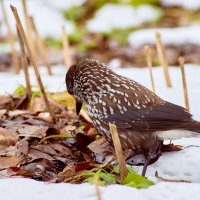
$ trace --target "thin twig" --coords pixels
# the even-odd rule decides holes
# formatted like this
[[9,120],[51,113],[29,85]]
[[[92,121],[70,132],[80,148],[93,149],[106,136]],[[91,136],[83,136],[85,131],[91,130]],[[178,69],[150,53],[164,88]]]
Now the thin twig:
[[97,200],[102,200],[100,190],[98,183],[99,183],[99,177],[97,176],[98,177],[94,177],[95,190],[96,194]]
[[12,32],[7,16],[6,10],[4,5],[3,0],[0,0],[1,5],[2,9],[2,11],[4,18],[7,28],[8,32],[8,41],[10,44],[12,51],[12,64],[14,68],[16,73],[19,73],[20,71],[20,65],[17,53],[15,46],[15,38]]
[[185,60],[183,57],[181,57],[178,59],[181,71],[182,79],[182,81],[184,93],[185,106],[188,111],[189,113],[190,111],[190,109],[188,97],[187,85],[186,81],[185,72],[184,66]]
[[49,61],[46,49],[44,44],[38,31],[33,18],[34,17],[30,16],[29,19],[31,23],[31,27],[34,32],[36,37],[35,40],[39,50],[40,51],[43,58],[43,60],[45,64],[46,68],[47,66],[48,74],[51,75],[52,75],[51,66],[50,62]]
[[[116,157],[114,156],[110,158],[107,162],[103,164],[98,167],[94,168],[88,171],[91,172],[95,172],[101,169],[103,169],[109,165],[114,161],[116,160]],[[81,178],[81,174],[84,172],[79,172],[79,174],[74,175],[76,176],[70,177],[64,180],[64,182],[69,182],[74,180],[79,179]]]
[[160,61],[163,68],[164,75],[166,83],[167,88],[168,87],[172,87],[171,81],[168,68],[168,64],[165,51],[165,48],[161,40],[161,36],[160,33],[157,32],[156,35],[156,42],[157,50]]
[[69,42],[67,33],[64,26],[62,28],[62,36],[63,48],[64,60],[65,66],[67,69],[71,66],[72,62],[70,51],[69,46]]
[[150,47],[149,46],[145,46],[146,59],[150,74],[151,86],[152,86],[152,90],[155,94],[155,86],[153,77],[152,66],[152,51]]
[[45,141],[49,139],[56,138],[64,139],[75,138],[74,136],[58,135],[49,135],[51,136],[47,136],[41,140],[40,140],[39,144],[41,144]]
[[110,132],[111,134],[114,146],[117,159],[120,169],[120,175],[121,183],[124,179],[128,174],[128,172],[125,161],[122,148],[118,133],[116,125],[109,123]]
[[12,11],[15,18],[16,22],[17,25],[21,35],[24,43],[26,47],[29,57],[34,69],[39,86],[45,103],[48,111],[49,112],[51,116],[53,121],[55,122],[54,112],[52,111],[49,103],[48,98],[43,85],[38,68],[38,66],[35,60],[35,58],[32,52],[28,43],[28,41],[24,30],[20,19],[18,13],[17,8],[11,5],[10,6]]
[[33,40],[33,32],[29,16],[28,12],[27,3],[26,5],[26,0],[22,0],[22,4],[24,15],[26,26],[26,33],[27,39],[29,46],[30,50],[31,48],[32,53],[36,59],[36,53],[35,44]]
[[17,26],[17,33],[19,41],[21,52],[21,63],[23,70],[25,79],[27,92],[28,96],[28,99],[31,99],[32,92],[31,89],[30,79],[28,71],[28,65],[27,56],[24,45],[22,37],[18,28]]

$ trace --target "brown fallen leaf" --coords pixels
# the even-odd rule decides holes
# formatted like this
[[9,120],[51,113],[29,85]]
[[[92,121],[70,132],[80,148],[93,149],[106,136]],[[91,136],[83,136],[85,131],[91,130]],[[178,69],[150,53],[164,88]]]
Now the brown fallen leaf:
[[8,130],[4,128],[1,128],[0,126],[0,146],[9,147],[7,146],[15,145],[18,140],[18,135],[15,133],[13,133]]
[[0,119],[6,118],[5,117],[5,116],[7,113],[7,109],[0,109]]
[[53,123],[52,117],[51,117],[49,112],[42,112],[38,114],[38,118],[43,120],[49,123]]
[[30,111],[24,110],[20,110],[16,109],[18,110],[9,111],[8,113],[9,117],[14,117],[19,115],[30,114]]
[[34,146],[32,144],[31,148],[39,151],[53,156],[56,155],[54,156],[58,156],[58,154],[51,146],[47,144],[45,145],[39,145],[41,144]]
[[[35,97],[33,98],[32,98],[30,106],[28,109],[32,111],[34,113],[43,112],[47,112],[48,110],[44,101],[42,97]],[[59,108],[54,104],[50,102],[50,107],[52,111],[53,109],[54,113],[58,113],[62,112],[60,110],[60,108]]]
[[71,132],[76,130],[76,126],[70,125],[68,125],[64,127],[61,129],[61,134],[63,135],[67,135],[67,133]]
[[167,152],[180,151],[184,149],[184,147],[183,146],[171,144],[166,144],[168,145],[163,145],[162,150],[162,152]]
[[20,156],[21,154],[19,150],[16,145],[14,146],[10,146],[5,148],[5,147],[0,148],[0,156],[10,157],[15,156]]
[[4,95],[0,95],[0,109],[9,109],[13,107],[13,102],[11,97],[9,96]]
[[13,125],[6,128],[7,129],[13,133],[17,133],[19,136],[28,137],[42,138],[46,136],[46,133],[49,128],[50,127],[42,126],[29,125],[23,124],[15,124],[17,125]]
[[65,156],[72,155],[72,153],[69,147],[67,147],[62,144],[56,143],[52,143],[54,144],[48,144],[55,150],[55,152],[56,150],[60,157],[61,156]]
[[9,157],[0,157],[0,170],[7,168],[14,167],[18,165],[24,158],[23,156],[13,156]]
[[75,165],[74,164],[70,164],[68,165],[64,168],[62,172],[58,173],[58,176],[57,177],[59,182],[63,181],[67,178],[74,176],[76,173],[75,169]]
[[87,146],[91,151],[97,154],[113,154],[113,149],[109,143],[108,143],[104,137],[102,137],[99,139],[94,141]]
[[17,143],[18,152],[21,154],[27,155],[29,150],[29,145],[27,141],[25,140],[21,140],[18,142]]
[[56,159],[54,158],[48,154],[40,151],[38,150],[37,150],[30,148],[29,150],[28,157],[30,158],[29,162],[32,162],[33,160],[40,159],[44,159],[52,161]]

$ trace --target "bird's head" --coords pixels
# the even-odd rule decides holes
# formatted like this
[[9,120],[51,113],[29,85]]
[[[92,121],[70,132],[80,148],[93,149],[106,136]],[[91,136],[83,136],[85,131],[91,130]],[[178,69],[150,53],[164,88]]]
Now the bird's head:
[[69,69],[66,75],[65,82],[66,80],[66,87],[69,94],[75,97],[76,103],[76,111],[77,115],[79,114],[82,106],[82,102],[80,98],[78,98],[80,97],[76,95],[78,94],[77,81],[76,81],[78,70],[79,72],[79,65],[77,64],[73,65],[69,68]]
[[76,110],[77,114],[79,113],[83,102],[87,104],[94,103],[103,93],[105,96],[105,93],[109,92],[109,88],[111,83],[112,76],[109,75],[113,74],[114,76],[114,73],[109,70],[106,65],[96,60],[92,59],[84,59],[75,64],[70,67],[66,75],[66,86],[69,93],[70,94],[74,96],[76,100]]

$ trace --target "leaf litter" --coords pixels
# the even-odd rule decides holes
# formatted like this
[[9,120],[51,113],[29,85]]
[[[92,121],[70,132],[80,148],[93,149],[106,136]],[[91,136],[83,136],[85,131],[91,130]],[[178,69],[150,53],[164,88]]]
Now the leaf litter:
[[[5,96],[0,96],[0,178],[9,177],[26,177],[41,181],[52,182],[60,182],[79,183],[88,182],[97,185],[105,186],[109,184],[120,183],[119,168],[117,164],[113,147],[102,137],[98,133],[91,123],[82,117],[76,116],[74,109],[75,101],[68,93],[56,93],[52,94],[48,93],[48,97],[50,99],[50,105],[53,109],[56,117],[56,123],[54,124],[49,114],[39,91],[34,91],[30,100],[27,99],[26,90],[20,85],[16,90],[13,95]],[[146,188],[154,184],[153,182],[136,173],[133,168],[129,168],[129,173],[122,183],[122,184],[138,188]],[[169,147],[166,151],[170,151]],[[172,150],[176,150],[174,147]]]

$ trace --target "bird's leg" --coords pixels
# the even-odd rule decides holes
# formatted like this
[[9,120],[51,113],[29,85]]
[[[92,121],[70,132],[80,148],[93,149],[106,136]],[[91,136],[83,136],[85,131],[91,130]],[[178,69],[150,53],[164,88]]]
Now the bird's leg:
[[150,161],[150,160],[149,156],[145,158],[145,161],[142,172],[142,176],[146,177],[145,176],[148,165]]

